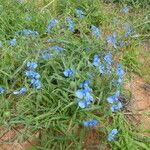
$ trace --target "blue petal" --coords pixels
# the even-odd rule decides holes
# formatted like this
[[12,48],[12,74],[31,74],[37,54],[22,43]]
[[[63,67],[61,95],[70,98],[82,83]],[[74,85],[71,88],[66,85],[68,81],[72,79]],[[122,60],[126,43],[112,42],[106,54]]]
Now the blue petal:
[[11,42],[9,42],[11,46],[15,46],[17,44],[17,40],[15,38],[11,40],[9,41]]
[[107,98],[107,101],[111,104],[115,102],[114,96],[111,96]]
[[83,100],[78,102],[78,106],[81,108],[85,108],[90,104],[86,102],[88,101]]
[[4,88],[0,87],[0,94],[4,93],[5,89],[4,91]]
[[118,130],[117,129],[113,129],[109,134],[107,140],[110,141],[114,141],[115,136],[118,134]]
[[92,34],[95,35],[93,36],[100,37],[101,33],[100,29],[93,25],[91,26]]
[[38,66],[36,62],[27,62],[27,67],[30,69],[34,69],[38,67],[36,66]]
[[88,92],[87,91],[85,98],[86,101],[93,101],[94,99],[92,95]]
[[84,121],[83,124],[85,127],[93,127],[97,125],[98,121],[96,120],[91,120],[87,121]]
[[76,94],[76,95],[79,99],[83,99],[86,95],[86,94],[85,90],[77,90],[75,94]]
[[76,13],[77,17],[79,18],[83,18],[85,14],[82,10],[78,9],[77,8]]
[[74,25],[74,24],[71,18],[67,18],[66,21],[67,21],[67,25],[70,31],[75,32]]

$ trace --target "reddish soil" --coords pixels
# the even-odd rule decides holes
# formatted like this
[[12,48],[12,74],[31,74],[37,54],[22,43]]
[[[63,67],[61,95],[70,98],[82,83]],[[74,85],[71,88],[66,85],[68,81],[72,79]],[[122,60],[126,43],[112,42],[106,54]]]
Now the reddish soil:
[[[23,142],[16,140],[16,136],[24,134],[21,132],[23,132],[23,128],[21,127],[22,128],[18,127],[20,128],[8,130],[4,129],[1,129],[0,141],[0,150],[25,150],[23,149],[28,148],[35,145],[39,145],[39,143],[37,139],[39,138],[39,133],[35,133],[32,135],[35,135],[31,138],[28,138],[21,141]],[[5,144],[1,144],[2,143],[7,143]]]
[[145,83],[143,79],[136,75],[133,75],[131,81],[124,86],[132,93],[132,97],[128,107],[128,109],[132,112],[128,113],[127,112],[128,118],[133,122],[134,120],[134,125],[135,123],[137,129],[145,135],[150,135],[150,133],[145,131],[149,130],[150,132],[150,84],[146,83]]

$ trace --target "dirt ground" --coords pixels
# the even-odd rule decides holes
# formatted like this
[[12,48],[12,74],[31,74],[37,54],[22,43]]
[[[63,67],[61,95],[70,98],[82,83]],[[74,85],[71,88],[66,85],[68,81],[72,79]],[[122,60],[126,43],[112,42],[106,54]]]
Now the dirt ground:
[[136,75],[133,75],[132,78],[132,80],[125,85],[126,89],[127,89],[132,93],[132,97],[130,102],[128,106],[128,109],[131,111],[127,114],[131,120],[131,117],[136,122],[136,126],[139,130],[144,132],[145,135],[149,135],[149,133],[143,131],[149,130],[150,130],[150,84],[145,82],[142,78]]
[[[39,145],[38,138],[39,138],[39,134],[38,132],[33,134],[34,135],[33,137],[22,140],[24,142],[18,141],[16,140],[16,136],[20,136],[21,137],[23,133],[21,132],[23,132],[23,128],[21,127],[16,127],[18,128],[14,128],[10,130],[2,128],[0,134],[0,150],[25,150],[25,148],[27,148],[31,147],[35,145]],[[1,144],[1,143],[5,143],[6,144]]]

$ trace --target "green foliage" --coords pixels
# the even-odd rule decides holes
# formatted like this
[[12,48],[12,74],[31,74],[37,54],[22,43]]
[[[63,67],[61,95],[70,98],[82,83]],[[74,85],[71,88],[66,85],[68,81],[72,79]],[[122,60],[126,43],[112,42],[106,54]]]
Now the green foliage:
[[150,4],[150,1],[148,0],[114,0],[112,1],[108,0],[104,0],[104,2],[112,2],[121,4],[131,6],[135,8],[141,8],[139,7],[144,8],[149,8]]
[[[120,40],[124,32],[123,30],[120,35],[119,26],[123,24],[129,16],[118,17],[121,23],[118,26],[117,23],[112,24],[112,20],[119,10],[120,8],[116,10],[111,8],[111,12],[108,13],[108,9],[100,0],[84,0],[80,1],[72,0],[57,0],[49,5],[50,1],[43,1],[44,5],[39,7],[32,1],[22,4],[17,1],[0,0],[0,39],[3,43],[3,48],[0,49],[0,57],[2,61],[0,63],[0,85],[6,89],[6,93],[0,95],[0,124],[10,128],[17,125],[23,125],[26,129],[23,136],[31,136],[32,132],[27,134],[26,130],[40,131],[41,135],[41,146],[37,148],[42,150],[51,149],[83,149],[83,141],[87,132],[89,129],[82,127],[83,123],[83,120],[95,119],[106,126],[102,127],[97,127],[97,131],[101,134],[102,131],[104,133],[103,140],[99,139],[99,140],[115,149],[134,150],[149,147],[144,143],[140,142],[132,137],[132,129],[126,121],[121,113],[115,115],[110,111],[110,107],[106,100],[107,97],[114,94],[118,90],[123,91],[122,87],[116,88],[111,81],[116,78],[115,70],[116,62],[114,62],[112,73],[110,76],[102,76],[97,69],[93,67],[92,62],[94,54],[98,53],[103,61],[104,56],[111,48],[111,53],[121,59],[121,57],[117,55],[121,53],[123,56],[122,62],[129,71],[139,72],[139,65],[136,59],[136,53],[137,43],[131,40],[127,48],[128,49],[133,49],[133,51],[126,51],[122,53],[121,48],[114,49],[106,44],[106,36],[114,31],[118,31],[118,40]],[[84,109],[79,108],[77,102],[75,95],[75,91],[79,88],[79,84],[85,80],[92,77],[90,85],[94,92],[93,94],[95,100],[92,104],[92,107]],[[25,75],[26,63],[31,60],[39,63],[36,70],[41,76],[41,81],[43,85],[41,90],[37,90],[31,87],[29,79]],[[54,53],[54,57],[49,60],[45,60],[41,59],[41,51],[52,45],[59,45],[65,49],[63,53]],[[113,128],[119,129],[118,141],[110,143],[106,142],[108,132]],[[53,18],[59,19],[59,24],[53,31],[53,33],[47,33],[45,32],[48,21]],[[39,32],[39,36],[21,36],[15,33],[19,30],[23,29],[31,29]],[[102,37],[98,39],[92,36],[90,28],[92,24],[102,28]],[[68,16],[72,18],[75,24],[76,33],[72,33],[67,29],[65,20]],[[75,70],[75,74],[73,78],[68,78],[64,77],[63,72],[66,69],[71,67]],[[27,87],[28,92],[23,95],[14,95],[13,91],[23,86]],[[87,17],[80,19],[75,17],[75,9],[81,9],[86,13]],[[17,44],[14,48],[8,44],[10,39],[15,38],[17,39]],[[113,116],[113,123],[110,125],[109,119]],[[31,21],[27,18],[32,16]],[[30,148],[31,150],[36,148]]]

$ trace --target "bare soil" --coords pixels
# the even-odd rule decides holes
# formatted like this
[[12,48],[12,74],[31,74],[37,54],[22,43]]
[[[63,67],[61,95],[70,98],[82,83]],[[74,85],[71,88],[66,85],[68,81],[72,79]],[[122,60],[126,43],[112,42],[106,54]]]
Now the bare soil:
[[129,109],[131,113],[127,113],[128,116],[133,123],[134,120],[134,123],[137,129],[145,135],[150,135],[150,132],[149,133],[148,130],[150,131],[150,88],[150,84],[146,83],[145,82],[142,78],[136,75],[133,75],[132,78],[133,79],[124,86],[132,93],[132,97],[130,102],[128,106],[128,110]]

